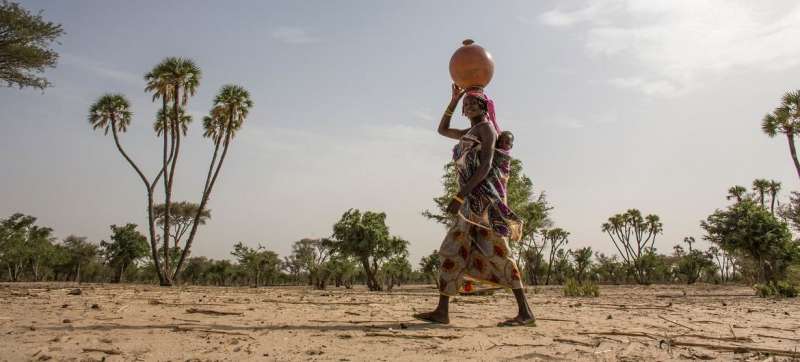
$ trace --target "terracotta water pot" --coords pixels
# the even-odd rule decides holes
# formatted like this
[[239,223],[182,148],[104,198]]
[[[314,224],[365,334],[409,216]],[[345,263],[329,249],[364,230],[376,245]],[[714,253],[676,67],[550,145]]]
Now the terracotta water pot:
[[482,47],[476,44],[471,39],[463,40],[463,46],[456,50],[452,56],[449,65],[449,69],[451,77],[456,84],[463,88],[484,88],[491,81],[494,71],[494,62],[491,55]]

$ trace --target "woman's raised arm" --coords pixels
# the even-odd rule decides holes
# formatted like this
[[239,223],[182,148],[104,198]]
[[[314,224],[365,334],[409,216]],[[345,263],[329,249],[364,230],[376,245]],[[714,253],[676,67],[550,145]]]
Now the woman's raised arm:
[[438,133],[443,136],[458,140],[469,130],[466,129],[456,129],[450,127],[450,122],[454,111],[459,101],[466,91],[455,84],[452,84],[452,93],[451,100],[442,117],[438,129]]

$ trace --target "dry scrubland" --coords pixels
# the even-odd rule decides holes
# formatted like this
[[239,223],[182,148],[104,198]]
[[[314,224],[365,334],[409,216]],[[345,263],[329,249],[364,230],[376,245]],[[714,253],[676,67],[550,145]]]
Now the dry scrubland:
[[510,293],[456,298],[452,306],[452,325],[429,325],[409,318],[413,312],[432,308],[438,296],[431,286],[407,286],[390,293],[370,293],[363,289],[318,291],[300,287],[237,288],[196,287],[169,288],[141,285],[80,285],[81,295],[69,295],[76,285],[56,284],[0,284],[0,360],[297,360],[355,361],[360,360],[612,360],[730,359],[763,360],[769,357],[762,351],[772,350],[790,360],[791,351],[800,350],[800,303],[796,300],[770,300],[753,297],[751,288],[728,286],[603,286],[600,298],[568,298],[560,295],[560,287],[529,288],[528,295],[539,319],[537,327],[495,327],[496,322],[514,315],[515,305]]

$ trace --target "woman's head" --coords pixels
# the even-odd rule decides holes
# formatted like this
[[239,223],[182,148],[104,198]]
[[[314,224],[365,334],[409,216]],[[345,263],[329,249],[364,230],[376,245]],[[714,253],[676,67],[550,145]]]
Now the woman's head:
[[465,116],[471,119],[482,117],[487,113],[488,108],[485,100],[477,95],[471,94],[467,94],[464,98],[462,107],[462,111]]
[[473,121],[487,119],[490,121],[497,134],[498,134],[502,131],[497,123],[495,111],[495,105],[492,99],[487,96],[481,89],[471,89],[466,91],[464,98],[462,110],[465,115]]

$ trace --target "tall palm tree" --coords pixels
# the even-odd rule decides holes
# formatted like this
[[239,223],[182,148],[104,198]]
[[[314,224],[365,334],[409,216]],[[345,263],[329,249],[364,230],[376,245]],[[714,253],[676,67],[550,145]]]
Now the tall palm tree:
[[762,207],[766,208],[765,203],[765,195],[768,191],[770,186],[770,181],[763,179],[757,179],[753,181],[753,190],[759,195],[759,199]]
[[[231,141],[243,124],[253,105],[249,92],[241,86],[235,85],[226,85],[221,88],[214,101],[210,116],[204,118],[205,137],[211,138],[214,145],[214,151],[203,193],[197,213],[183,251],[174,272],[176,277],[188,254],[197,230],[202,212],[204,211],[210,195],[228,151]],[[217,162],[216,156],[221,145],[222,152]]]
[[769,137],[773,137],[779,133],[785,134],[788,142],[790,153],[799,178],[800,176],[800,162],[798,159],[794,138],[796,134],[800,133],[800,90],[787,92],[782,98],[781,105],[772,112],[764,117],[762,121],[762,129]]
[[727,200],[736,199],[736,202],[741,202],[747,191],[747,189],[743,186],[739,185],[735,185],[728,189],[728,194],[726,197]]
[[771,199],[771,212],[774,216],[775,212],[775,206],[777,193],[780,191],[781,187],[781,183],[777,181],[773,180],[770,180],[767,185],[767,191],[769,192]]
[[[150,238],[154,261],[156,269],[160,271],[161,266],[156,254],[155,237],[155,225],[153,217],[153,189],[161,174],[151,183],[138,167],[123,149],[119,140],[119,133],[124,133],[131,122],[132,114],[130,110],[130,104],[124,96],[119,94],[106,94],[102,96],[90,107],[88,119],[94,130],[103,129],[106,136],[110,129],[116,145],[119,151],[139,176],[146,187],[148,198],[148,217],[150,225]],[[159,272],[158,274],[161,284],[166,284],[163,275]]]
[[[181,139],[181,130],[191,118],[185,118],[181,105],[185,106],[188,101],[189,95],[194,95],[199,84],[201,72],[198,66],[190,59],[175,57],[169,57],[154,67],[152,71],[145,76],[147,82],[146,91],[154,91],[153,100],[161,98],[162,102],[161,116],[156,120],[156,130],[160,128],[163,132],[163,159],[162,170],[164,174],[165,204],[163,247],[165,254],[164,270],[168,280],[172,270],[169,265],[169,239],[171,203],[172,190],[177,162],[179,156]],[[172,111],[167,111],[168,101],[171,101]],[[168,139],[172,140],[171,147],[168,147]],[[170,149],[168,157],[168,148]]]

